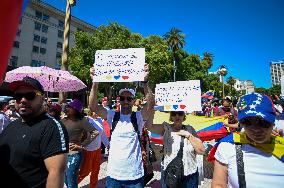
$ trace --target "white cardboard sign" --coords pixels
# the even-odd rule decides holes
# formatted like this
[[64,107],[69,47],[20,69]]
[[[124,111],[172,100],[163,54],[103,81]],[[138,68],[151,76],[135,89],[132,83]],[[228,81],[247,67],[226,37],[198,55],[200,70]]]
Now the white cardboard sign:
[[144,81],[144,76],[145,70],[144,72],[145,58],[145,48],[130,48],[128,49],[123,49],[101,50],[97,50],[95,56],[95,61],[94,63],[95,71],[93,79],[94,82],[127,82],[140,81]]
[[155,97],[156,103],[158,106],[162,106],[164,107],[164,111],[188,111],[186,112],[200,111],[202,110],[201,105],[201,94],[200,81],[198,80],[191,80],[189,81],[182,81],[165,83],[157,84],[155,90]]

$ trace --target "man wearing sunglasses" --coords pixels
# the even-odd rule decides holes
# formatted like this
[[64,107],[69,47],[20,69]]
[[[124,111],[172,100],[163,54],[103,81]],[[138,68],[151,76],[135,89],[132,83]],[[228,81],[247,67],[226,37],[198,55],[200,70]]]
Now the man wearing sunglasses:
[[[114,110],[107,110],[101,106],[98,105],[97,98],[98,83],[93,83],[90,95],[90,110],[94,111],[101,117],[105,119],[107,117],[109,123],[112,127],[112,132],[111,137],[107,171],[106,186],[107,188],[126,187],[133,187],[140,188],[144,187],[144,170],[142,160],[142,153],[139,139],[145,122],[154,112],[154,97],[147,83],[149,72],[148,64],[144,66],[145,73],[144,94],[146,95],[147,105],[140,111],[132,114],[132,108],[134,103],[135,93],[134,89],[121,89],[119,92],[120,108],[120,112],[118,112],[118,119]],[[92,79],[95,70],[92,67],[90,70]],[[134,126],[133,119],[136,119],[137,128],[137,132]]]
[[50,116],[47,115],[43,108],[44,96],[44,91],[42,85],[36,80],[30,77],[26,77],[21,80],[10,83],[9,87],[14,93],[14,99],[16,100],[15,107],[18,111],[21,117],[9,124],[0,136],[0,187],[47,187],[56,188],[63,187],[64,173],[66,165],[66,154],[68,151],[68,136],[65,128],[61,123]]

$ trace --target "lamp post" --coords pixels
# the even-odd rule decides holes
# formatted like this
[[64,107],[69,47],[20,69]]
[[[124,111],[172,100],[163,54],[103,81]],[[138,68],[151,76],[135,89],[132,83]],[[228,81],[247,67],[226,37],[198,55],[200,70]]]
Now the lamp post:
[[[64,33],[64,37],[62,53],[62,57],[61,70],[68,71],[68,61],[69,43],[70,30],[71,14],[71,6],[75,6],[76,4],[76,0],[67,0],[66,3],[66,11],[65,18]],[[59,100],[62,101],[62,100],[67,98],[67,93],[60,92],[59,95]]]
[[174,73],[173,77],[174,75],[174,83],[176,80],[176,69],[177,71],[176,61],[174,59],[173,63],[173,67]]
[[228,71],[227,70],[226,66],[225,65],[221,65],[218,70],[218,74],[221,76],[222,86],[222,97],[225,98],[224,87],[224,76],[226,76]]

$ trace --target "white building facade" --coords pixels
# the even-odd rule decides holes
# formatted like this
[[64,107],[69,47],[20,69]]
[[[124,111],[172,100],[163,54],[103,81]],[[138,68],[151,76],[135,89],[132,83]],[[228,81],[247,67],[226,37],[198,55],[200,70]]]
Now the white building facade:
[[[16,37],[14,41],[13,48],[9,61],[9,66],[15,67],[26,66],[43,66],[43,65],[58,69],[60,69],[61,56],[62,52],[63,40],[64,27],[65,13],[50,5],[38,0],[30,0],[28,6],[22,16],[18,29]],[[69,48],[70,49],[75,46],[74,33],[79,30],[91,33],[95,31],[96,27],[89,24],[73,16],[71,19],[70,31]]]
[[273,85],[275,85],[280,84],[281,80],[281,74],[283,74],[284,68],[284,61],[278,60],[280,61],[271,61],[270,64],[270,73],[272,84]]

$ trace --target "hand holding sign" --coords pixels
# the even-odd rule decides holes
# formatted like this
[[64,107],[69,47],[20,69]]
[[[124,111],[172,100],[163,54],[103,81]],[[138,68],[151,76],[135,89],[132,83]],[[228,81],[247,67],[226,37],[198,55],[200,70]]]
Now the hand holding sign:
[[144,72],[145,56],[145,48],[131,48],[129,49],[123,49],[103,50],[99,50],[96,52],[94,65],[95,69],[93,81],[100,82],[127,82],[140,81],[144,81],[144,76],[145,70]]
[[201,109],[201,96],[200,81],[198,80],[190,80],[192,81],[187,81],[173,82],[157,84],[155,90],[155,99],[158,106],[164,106],[164,110],[167,111],[190,111],[188,112],[196,111],[200,111]]

